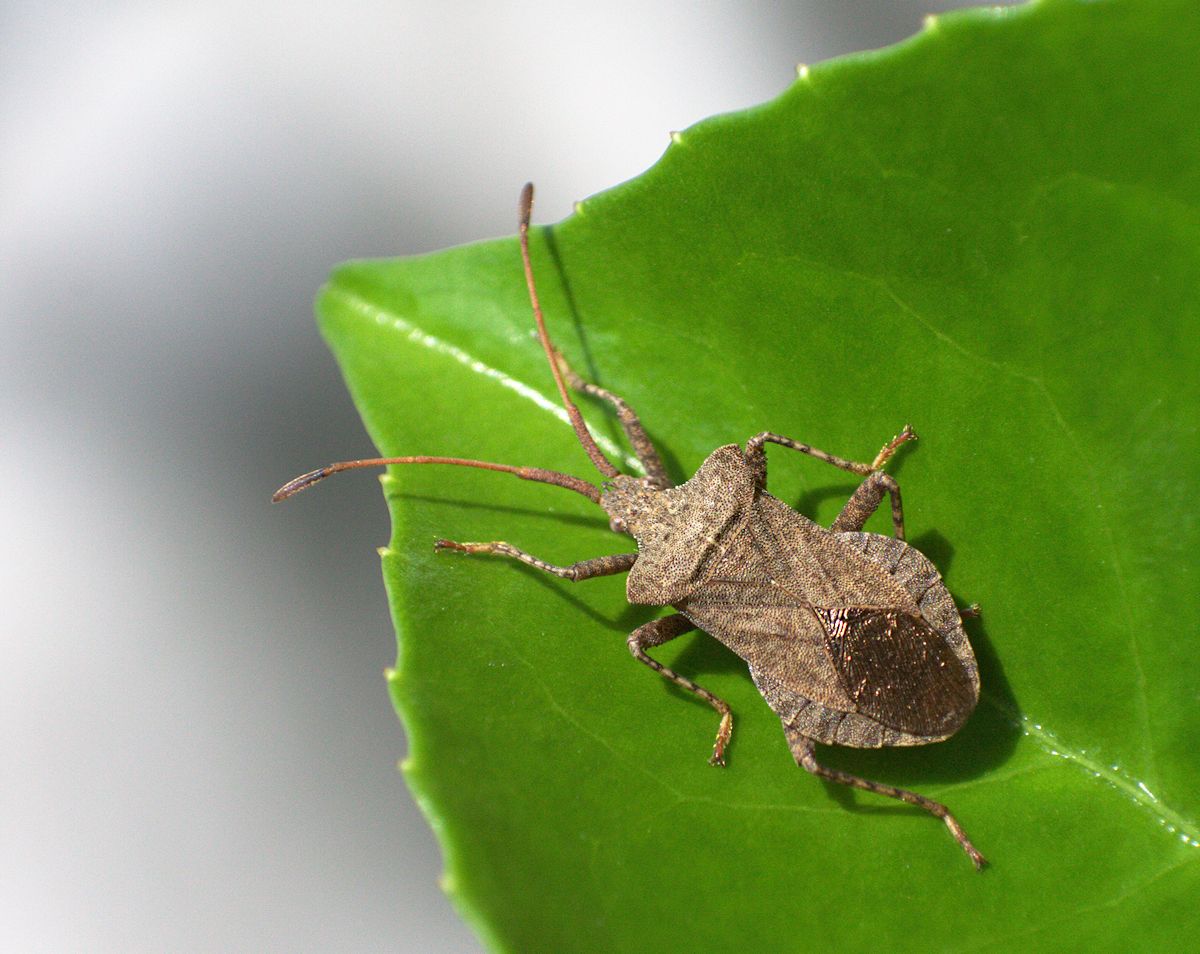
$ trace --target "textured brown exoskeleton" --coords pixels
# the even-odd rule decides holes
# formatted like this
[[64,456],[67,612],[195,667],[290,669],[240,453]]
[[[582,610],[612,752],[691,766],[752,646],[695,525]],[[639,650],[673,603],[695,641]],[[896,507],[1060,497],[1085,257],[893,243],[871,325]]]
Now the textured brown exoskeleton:
[[[277,502],[340,470],[390,464],[449,464],[495,470],[573,490],[599,504],[608,513],[612,530],[634,536],[638,552],[597,558],[563,566],[552,565],[504,542],[474,543],[436,542],[437,549],[506,556],[572,581],[626,572],[630,603],[670,606],[677,612],[637,628],[627,639],[633,657],[711,705],[721,716],[711,762],[720,766],[732,731],[731,711],[723,700],[651,658],[646,651],[698,627],[745,659],[757,688],[780,718],[793,756],[802,767],[819,777],[911,803],[942,819],[978,869],[986,863],[948,808],[924,796],[823,766],[814,756],[814,743],[867,748],[920,745],[947,739],[963,725],[978,700],[979,680],[974,655],[962,627],[962,616],[977,609],[959,611],[930,560],[905,542],[900,487],[881,467],[900,445],[916,436],[907,425],[869,464],[848,461],[769,431],[714,451],[689,481],[675,487],[636,415],[622,399],[576,376],[549,340],[535,288],[527,244],[533,187],[527,184],[520,197],[520,247],[536,325],[559,392],[580,443],[605,480],[602,488],[564,473],[456,458],[419,456],[339,462],[292,480],[273,496]],[[865,478],[828,530],[817,525],[766,492],[766,442],[789,447]],[[647,476],[622,475],[594,442],[565,385],[611,404]],[[895,537],[864,532],[862,527],[887,494],[890,498]]]

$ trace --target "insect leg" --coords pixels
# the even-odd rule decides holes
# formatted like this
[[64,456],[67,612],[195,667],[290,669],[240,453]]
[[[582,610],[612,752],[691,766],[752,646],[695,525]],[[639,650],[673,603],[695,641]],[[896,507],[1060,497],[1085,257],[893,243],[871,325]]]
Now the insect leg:
[[728,704],[708,691],[648,656],[646,649],[663,644],[696,627],[684,614],[675,614],[648,623],[634,630],[628,638],[627,643],[632,655],[641,662],[676,684],[701,698],[714,708],[721,716],[719,727],[710,761],[712,765],[724,766],[724,751],[730,740],[732,732],[732,715]]
[[923,809],[943,821],[978,870],[984,867],[986,860],[974,846],[957,820],[944,805],[911,791],[872,781],[821,765],[815,760],[813,740],[785,728],[790,747],[796,761],[807,771],[819,777],[848,786],[900,800]]
[[493,554],[506,556],[565,579],[576,581],[628,571],[635,563],[638,554],[619,554],[580,561],[567,566],[554,565],[533,556],[505,542],[471,543],[461,543],[442,539],[435,542],[435,549],[475,554]]
[[905,539],[904,523],[901,494],[898,484],[892,476],[882,471],[877,471],[870,474],[855,491],[831,526],[834,531],[860,531],[870,516],[877,510],[885,492],[890,496],[893,522],[896,537],[901,540]]
[[587,381],[578,375],[567,363],[561,352],[555,347],[554,352],[559,368],[568,384],[572,389],[607,402],[615,409],[619,421],[640,463],[655,487],[659,489],[670,488],[672,484],[657,450],[646,433],[637,415],[623,399],[609,391]]
[[763,432],[751,438],[746,445],[745,456],[759,476],[760,485],[765,486],[766,478],[766,462],[764,444],[768,442],[778,444],[811,456],[844,470],[864,476],[879,470],[901,444],[917,438],[910,425],[905,425],[901,432],[885,445],[870,464],[852,461],[822,451],[811,446],[771,432]]

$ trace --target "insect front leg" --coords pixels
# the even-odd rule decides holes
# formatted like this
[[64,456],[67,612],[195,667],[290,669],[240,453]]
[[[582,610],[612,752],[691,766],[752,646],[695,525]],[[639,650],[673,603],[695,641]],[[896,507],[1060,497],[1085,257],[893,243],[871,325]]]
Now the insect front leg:
[[506,556],[565,579],[576,581],[602,576],[612,575],[630,570],[637,559],[637,553],[611,555],[577,562],[567,566],[554,565],[531,555],[505,542],[471,543],[460,543],[443,539],[435,542],[435,549],[475,554],[492,554]]
[[732,715],[728,704],[692,681],[682,676],[648,656],[646,649],[663,644],[696,627],[684,614],[675,614],[645,624],[632,632],[627,641],[629,649],[634,657],[666,678],[702,699],[714,708],[721,716],[719,727],[710,760],[711,764],[721,766],[725,765],[724,752],[732,733]]
[[974,846],[955,817],[944,805],[911,791],[872,781],[821,765],[815,758],[813,740],[785,727],[785,732],[793,755],[799,765],[814,775],[841,784],[900,800],[923,809],[944,822],[956,840],[979,871],[985,866],[986,860]]
[[561,352],[555,347],[554,353],[559,368],[568,384],[572,389],[607,402],[615,409],[618,419],[640,463],[654,486],[659,489],[670,488],[672,484],[657,450],[646,433],[637,415],[623,399],[609,391],[587,381],[577,374],[567,363]]

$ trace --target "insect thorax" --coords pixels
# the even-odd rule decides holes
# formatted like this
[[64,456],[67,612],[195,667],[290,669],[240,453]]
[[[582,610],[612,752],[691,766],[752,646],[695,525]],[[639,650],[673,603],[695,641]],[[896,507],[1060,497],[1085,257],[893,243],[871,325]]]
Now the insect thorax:
[[678,487],[657,491],[638,478],[619,476],[606,485],[600,504],[636,538],[640,556],[628,577],[627,590],[630,602],[662,606],[676,601],[702,580],[707,566],[721,551],[721,542],[747,516],[755,495],[754,477],[739,446],[730,444],[714,450],[691,479]]

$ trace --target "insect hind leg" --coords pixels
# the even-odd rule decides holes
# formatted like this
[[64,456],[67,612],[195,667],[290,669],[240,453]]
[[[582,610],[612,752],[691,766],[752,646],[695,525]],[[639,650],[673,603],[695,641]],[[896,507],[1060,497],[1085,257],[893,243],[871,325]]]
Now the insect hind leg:
[[944,805],[914,792],[855,776],[820,764],[815,758],[813,741],[789,729],[785,729],[791,751],[798,764],[810,773],[827,780],[902,801],[920,808],[942,820],[979,871],[988,863],[981,853],[976,849],[955,817]]

